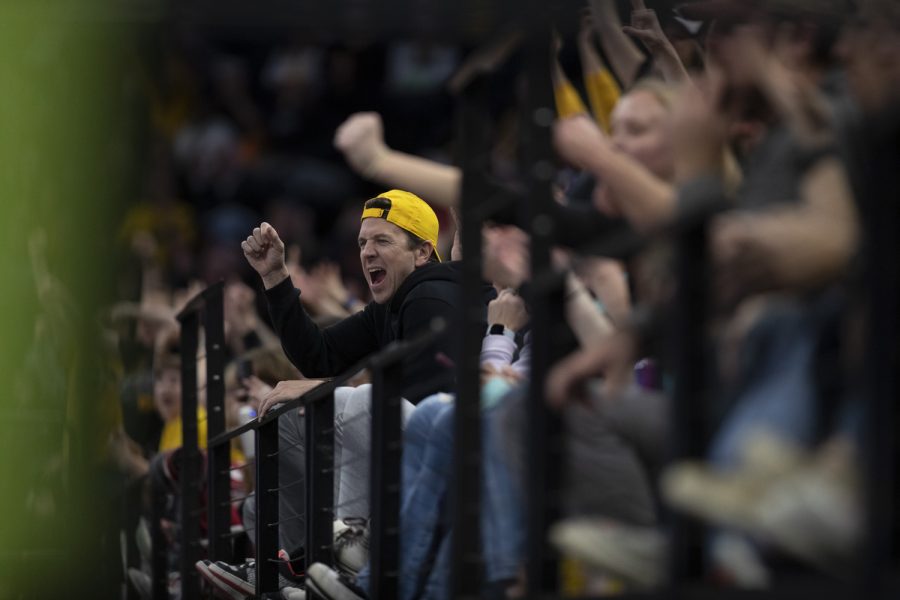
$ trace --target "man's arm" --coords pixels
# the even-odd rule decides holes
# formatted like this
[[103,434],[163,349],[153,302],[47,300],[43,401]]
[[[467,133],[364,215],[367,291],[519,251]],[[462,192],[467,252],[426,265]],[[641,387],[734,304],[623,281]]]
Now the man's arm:
[[365,310],[321,331],[305,311],[299,301],[300,291],[293,286],[285,261],[285,246],[274,228],[269,223],[261,223],[241,245],[248,262],[262,278],[273,324],[288,358],[306,377],[325,377],[337,375],[349,368],[368,354],[378,349],[375,321],[371,305]]
[[379,348],[373,311],[373,305],[325,329],[320,329],[312,320],[303,308],[299,299],[300,293],[288,278],[265,292],[273,324],[286,354],[293,364],[307,377],[330,377],[339,375]]

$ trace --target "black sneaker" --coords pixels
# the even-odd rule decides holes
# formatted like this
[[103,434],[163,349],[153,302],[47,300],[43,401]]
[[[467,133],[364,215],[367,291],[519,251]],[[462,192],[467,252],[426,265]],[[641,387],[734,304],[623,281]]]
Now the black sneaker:
[[336,571],[321,563],[314,563],[307,569],[307,587],[326,600],[367,600],[366,592],[355,584],[355,578]]
[[[225,596],[234,600],[242,600],[248,597],[254,597],[256,593],[256,567],[255,560],[251,559],[240,565],[231,565],[221,561],[212,562],[208,561],[199,561],[197,567],[203,576],[212,584],[216,591]],[[293,580],[279,573],[277,583],[279,591],[286,587],[299,587],[301,579]]]

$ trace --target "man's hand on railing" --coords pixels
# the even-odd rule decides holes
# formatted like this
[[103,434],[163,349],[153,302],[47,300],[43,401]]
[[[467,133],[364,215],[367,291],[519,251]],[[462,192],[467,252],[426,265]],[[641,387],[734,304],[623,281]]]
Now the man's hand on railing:
[[254,375],[242,379],[240,383],[241,387],[238,392],[239,397],[244,397],[259,415],[259,410],[263,400],[273,389],[272,387]]
[[259,227],[255,228],[251,234],[241,245],[245,256],[248,262],[260,275],[267,290],[273,287],[289,276],[285,261],[285,245],[278,235],[277,231],[270,224],[263,222]]
[[289,380],[279,382],[274,389],[273,389],[261,399],[258,411],[258,418],[262,419],[268,411],[277,404],[291,400],[299,397],[324,383],[324,380]]

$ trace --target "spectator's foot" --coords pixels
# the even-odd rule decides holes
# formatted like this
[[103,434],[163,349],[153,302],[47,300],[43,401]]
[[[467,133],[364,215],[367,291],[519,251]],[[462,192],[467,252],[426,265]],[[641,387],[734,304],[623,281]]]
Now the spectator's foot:
[[321,563],[314,563],[307,570],[307,587],[326,600],[367,600],[367,594],[355,584],[355,578],[336,571]]
[[590,567],[598,569],[637,588],[646,589],[657,587],[665,581],[667,546],[664,536],[654,528],[625,525],[608,519],[581,517],[565,520],[553,526],[550,533],[550,540],[562,553],[583,562]]
[[720,471],[698,462],[681,462],[673,465],[666,470],[661,481],[662,496],[670,506],[691,515],[717,525],[736,528],[742,531],[749,531],[753,522],[755,506],[771,479],[756,473],[743,471]]
[[152,579],[149,575],[138,569],[134,568],[128,568],[128,578],[142,600],[152,600]]
[[354,576],[364,567],[368,560],[369,548],[369,533],[368,522],[365,518],[351,517],[334,520],[334,550],[335,566],[343,573]]
[[[201,574],[213,587],[217,593],[233,600],[242,600],[248,597],[255,597],[256,591],[256,561],[251,559],[240,565],[231,565],[221,561],[212,562],[207,560],[198,561],[195,566]],[[290,579],[279,573],[277,586],[280,591],[290,587],[296,588],[300,587],[300,581]],[[278,556],[287,556],[281,551]]]
[[758,502],[774,482],[803,468],[809,461],[808,457],[796,446],[776,436],[763,432],[749,435],[740,452],[741,467],[726,471],[702,463],[686,462],[676,464],[666,470],[661,481],[662,496],[673,507],[714,524],[752,532],[756,523]]
[[761,539],[770,542],[783,551],[837,577],[849,577],[855,564],[854,557],[863,532],[864,520],[859,478],[850,466],[844,470],[827,468],[817,464],[778,481],[769,487],[758,503],[752,531]]
[[286,587],[281,590],[281,596],[283,600],[306,600],[307,595],[305,590],[297,587]]
[[723,532],[715,534],[711,549],[712,574],[715,581],[724,585],[748,589],[763,589],[769,587],[771,579],[769,570],[764,563],[757,548],[746,536],[737,533]]
[[221,561],[214,562],[207,560],[197,561],[196,566],[201,574],[210,584],[218,595],[235,600],[242,600],[255,595],[256,570],[255,561],[250,560],[240,565],[230,565]]

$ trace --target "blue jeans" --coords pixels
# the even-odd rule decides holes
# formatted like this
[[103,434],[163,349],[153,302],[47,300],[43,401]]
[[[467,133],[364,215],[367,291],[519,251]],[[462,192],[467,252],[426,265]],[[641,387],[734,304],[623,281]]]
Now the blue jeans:
[[745,342],[744,354],[751,356],[745,365],[744,378],[745,384],[738,397],[738,401],[713,439],[709,454],[711,462],[719,467],[732,468],[738,465],[744,444],[748,437],[761,430],[769,431],[785,439],[804,445],[812,443],[816,428],[817,392],[813,369],[815,348],[817,337],[816,320],[796,306],[793,310],[780,310],[764,317]]
[[[413,412],[405,430],[402,471],[403,491],[400,520],[400,600],[423,598],[431,600],[447,598],[450,591],[450,552],[452,537],[446,499],[448,487],[452,477],[454,410],[452,396],[441,394],[425,399]],[[524,551],[524,509],[519,488],[502,457],[498,442],[498,405],[485,411],[482,418],[483,462],[481,536],[485,554],[486,578],[489,582],[515,579]],[[369,574],[367,567],[358,576],[357,583],[367,590]]]
[[[446,490],[452,475],[453,447],[453,395],[437,394],[423,400],[412,413],[405,429],[402,465],[402,494],[400,520],[400,577],[399,582],[400,600],[443,597],[448,591],[448,584],[439,573],[433,572],[432,565],[439,556],[449,557],[448,524],[446,517]],[[368,591],[369,571],[368,565],[358,575],[357,584]]]
[[[488,583],[514,580],[524,559],[525,545],[525,519],[520,484],[514,478],[502,456],[498,438],[500,424],[497,416],[500,403],[484,411],[481,419],[482,440],[481,535],[485,566],[485,578]],[[449,597],[451,582],[450,550],[452,542],[452,531],[449,525],[449,516],[445,516],[436,555],[431,565],[420,562],[415,568],[431,569],[420,597],[429,600],[443,599]],[[431,432],[435,447],[440,446],[440,450],[447,453],[448,465],[452,467],[453,411],[452,405],[435,420]],[[443,490],[446,494],[447,484],[451,475],[448,469]]]
[[[502,443],[502,427],[499,415],[503,403],[482,412],[482,442],[483,446],[482,463],[483,470],[481,536],[485,555],[486,581],[490,583],[515,579],[524,560],[526,544],[526,526],[524,496],[521,480],[515,477],[504,455]],[[509,394],[504,399],[504,403],[510,398]]]

